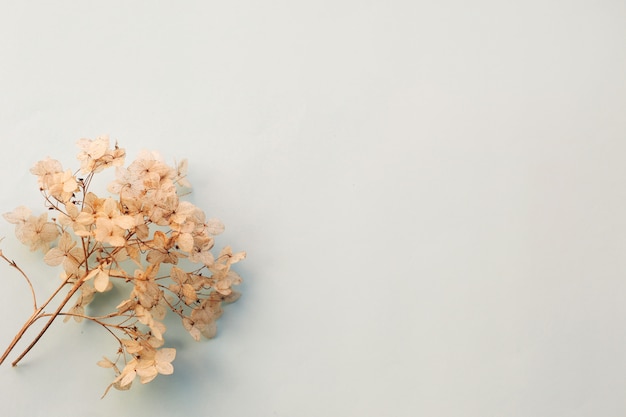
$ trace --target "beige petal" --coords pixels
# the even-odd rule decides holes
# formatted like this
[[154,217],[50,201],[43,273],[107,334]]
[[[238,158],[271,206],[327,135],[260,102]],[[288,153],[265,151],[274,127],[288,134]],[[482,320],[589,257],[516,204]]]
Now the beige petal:
[[115,247],[121,247],[125,246],[126,242],[126,240],[123,236],[115,235],[111,235],[104,241],[106,241],[110,244]]
[[95,220],[93,215],[87,212],[83,211],[76,217],[75,221],[80,224],[87,226],[93,224]]
[[173,266],[170,273],[171,279],[180,284],[187,282],[188,278],[188,273],[181,269],[175,266]]
[[185,297],[186,304],[190,304],[194,302],[198,299],[197,296],[195,289],[189,284],[184,284],[182,287],[183,296]]
[[230,263],[233,264],[245,259],[246,255],[246,252],[239,252],[237,253],[232,255],[232,256],[230,259]]
[[97,364],[99,366],[105,368],[112,368],[115,366],[114,363],[107,358],[103,356],[103,360],[98,361]]
[[160,340],[163,340],[163,334],[166,330],[166,326],[162,323],[157,321],[152,321],[149,326],[151,331],[154,336],[155,337]]
[[94,280],[94,288],[99,292],[104,292],[107,288],[109,284],[109,276],[108,272],[100,269]]
[[218,219],[213,218],[211,219],[210,219],[206,222],[207,232],[211,235],[215,236],[220,234],[224,232],[225,228],[224,224]]
[[119,382],[121,387],[127,386],[127,385],[131,384],[134,379],[136,375],[136,371],[132,370],[125,373],[122,373],[123,376]]
[[59,232],[55,223],[50,222],[46,222],[48,223],[45,223],[41,230],[40,235],[40,239],[44,242],[52,242],[59,236]]
[[31,215],[31,210],[24,206],[19,206],[12,212],[6,213],[2,215],[9,223],[16,224],[24,223]]
[[48,251],[44,257],[44,262],[48,265],[53,266],[57,266],[61,264],[65,258],[65,253],[62,251],[57,247],[58,248],[53,248]]
[[242,279],[235,271],[229,270],[227,277],[231,282],[232,285],[238,285],[242,283]]
[[156,366],[156,370],[157,370],[159,374],[168,375],[172,374],[174,371],[174,369],[171,363],[167,362],[157,362]]
[[135,221],[134,217],[126,215],[123,215],[116,217],[113,219],[113,223],[119,227],[120,227],[127,230],[132,229],[135,225]]
[[138,342],[134,340],[124,339],[121,340],[124,345],[126,349],[126,352],[130,354],[141,352],[143,349],[142,345]]
[[138,368],[136,372],[140,377],[140,381],[143,385],[153,380],[158,374],[156,367],[152,366],[148,367],[142,368]]
[[191,252],[193,249],[194,245],[194,241],[193,236],[189,233],[182,233],[177,237],[177,242],[181,250],[185,252]]
[[176,355],[176,349],[172,348],[165,348],[158,350],[155,356],[155,360],[158,362],[171,362],[175,359]]
[[216,322],[212,322],[206,327],[201,331],[202,335],[209,339],[215,337],[215,336],[217,332],[217,326]]

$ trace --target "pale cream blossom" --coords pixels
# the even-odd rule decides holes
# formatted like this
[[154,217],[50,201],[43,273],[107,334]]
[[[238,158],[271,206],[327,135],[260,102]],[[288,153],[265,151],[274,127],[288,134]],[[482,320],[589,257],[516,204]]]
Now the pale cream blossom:
[[214,262],[214,257],[211,251],[214,245],[214,240],[208,237],[204,238],[200,238],[196,237],[194,240],[194,246],[190,253],[188,257],[189,261],[196,263],[201,263],[207,266],[211,266]]
[[135,176],[126,168],[122,167],[117,167],[115,176],[116,176],[115,180],[110,183],[107,188],[108,191],[114,194],[118,194],[124,198],[135,198],[139,196],[141,191],[144,188],[139,189],[133,186],[137,183],[143,183],[135,180]]
[[30,209],[24,206],[19,206],[12,212],[4,213],[3,216],[9,223],[15,224],[15,233],[18,238],[22,243],[26,243],[24,240],[23,233],[24,227],[28,219],[31,217],[32,213]]
[[62,264],[66,274],[71,275],[78,275],[79,266],[81,265],[84,260],[84,252],[82,248],[77,246],[76,242],[72,239],[69,233],[63,232],[57,246],[49,250],[44,257],[44,262],[51,266],[56,266]]
[[103,203],[97,210],[94,214],[95,220],[104,218],[110,220],[114,225],[126,230],[132,229],[135,225],[135,220],[132,216],[121,214],[120,207],[118,202],[112,198],[108,198],[104,199]]
[[61,163],[57,160],[49,158],[43,160],[36,163],[30,170],[31,173],[38,176],[39,187],[43,189],[47,187],[49,178],[53,175],[59,173],[64,172]]
[[170,291],[176,293],[188,306],[198,300],[198,298],[196,291],[200,288],[195,288],[191,283],[192,275],[177,267],[173,266],[171,270],[170,275],[174,283],[169,286]]
[[148,250],[146,260],[153,265],[157,265],[161,263],[178,264],[179,253],[175,249],[175,239],[169,237],[160,231],[155,231],[152,241],[146,243],[145,246]]
[[135,226],[135,219],[131,216],[122,214],[119,209],[119,204],[111,198],[106,198],[96,209],[94,214],[96,227],[92,234],[97,241],[108,243],[113,246],[120,247],[125,246],[127,232]]
[[128,169],[135,179],[141,180],[143,188],[148,189],[154,189],[158,188],[161,182],[166,179],[170,179],[170,182],[175,176],[175,171],[161,160],[160,156],[156,153],[142,152],[139,157],[139,158],[129,165]]
[[148,266],[145,271],[139,269],[135,271],[134,278],[135,285],[131,293],[131,297],[136,297],[139,303],[144,307],[149,309],[158,304],[159,301],[163,295],[163,293],[155,279],[158,269],[158,264]]
[[165,348],[158,350],[143,350],[141,359],[133,359],[126,365],[118,377],[116,378],[115,382],[119,381],[121,386],[125,386],[132,383],[136,376],[140,376],[140,382],[144,384],[153,380],[158,374],[169,375],[173,373],[174,369],[171,363],[175,358],[176,354],[176,350],[172,348]]
[[18,225],[22,225],[25,224],[26,220],[31,216],[32,212],[30,209],[25,206],[18,206],[14,211],[3,214],[3,217],[10,223]]
[[143,356],[138,362],[136,368],[137,374],[140,378],[141,383],[147,383],[154,379],[158,374],[169,375],[173,373],[174,369],[171,363],[175,358],[176,354],[176,350],[172,348],[163,348],[155,352],[152,357],[152,351]]
[[93,214],[85,210],[81,210],[74,204],[70,202],[65,203],[66,213],[59,213],[58,220],[62,226],[71,228],[72,230],[77,236],[84,237],[90,236],[90,226],[94,224],[95,220]]
[[96,241],[109,244],[116,247],[123,247],[126,243],[126,230],[116,225],[109,218],[98,218],[95,223],[96,227],[93,232],[93,236]]
[[66,170],[66,171],[53,174],[47,178],[45,188],[49,190],[51,196],[64,203],[69,201],[79,189],[78,183],[70,170]]
[[110,166],[123,166],[125,155],[125,151],[116,145],[114,149],[109,149],[109,139],[108,135],[103,135],[95,139],[81,139],[77,141],[77,145],[81,150],[77,157],[81,164],[81,173],[85,174],[93,172],[97,173]]
[[57,226],[55,223],[47,221],[47,213],[44,213],[39,216],[29,216],[29,217],[20,228],[19,232],[16,231],[16,235],[22,243],[29,245],[31,251],[41,250],[46,251],[49,249],[51,243],[57,239],[59,235],[59,231]]

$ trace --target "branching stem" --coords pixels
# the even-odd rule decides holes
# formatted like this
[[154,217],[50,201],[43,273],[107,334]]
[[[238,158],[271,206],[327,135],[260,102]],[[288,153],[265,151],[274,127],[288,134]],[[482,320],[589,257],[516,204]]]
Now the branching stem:
[[[78,290],[84,282],[84,278],[77,281],[70,290],[66,296],[61,302],[57,308],[43,328],[38,334],[35,338],[21,354],[12,362],[12,366],[16,366],[19,362],[34,346],[40,339],[50,326],[71,298]],[[29,323],[28,324],[29,327],[37,318],[36,318]],[[4,357],[0,359],[4,360]],[[0,360],[0,364],[2,363]]]
[[40,318],[44,308],[50,303],[67,283],[66,279],[53,293],[40,307],[35,310],[16,335],[8,347],[0,358],[0,365],[2,364],[18,342],[20,341],[24,334],[32,324]]

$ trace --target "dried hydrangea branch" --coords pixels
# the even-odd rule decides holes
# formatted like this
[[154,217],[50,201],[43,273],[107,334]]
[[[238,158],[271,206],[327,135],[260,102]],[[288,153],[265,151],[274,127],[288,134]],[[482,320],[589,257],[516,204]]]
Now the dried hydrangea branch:
[[[34,304],[34,313],[26,322],[0,360],[4,360],[31,325],[41,318],[49,318],[42,330],[12,364],[17,364],[39,340],[59,315],[79,321],[85,319],[100,325],[113,335],[119,345],[115,362],[105,358],[97,364],[114,370],[116,377],[108,388],[128,389],[137,376],[142,384],[149,382],[159,374],[173,373],[172,362],[177,352],[171,348],[162,348],[166,329],[163,320],[168,310],[177,315],[185,328],[195,340],[216,335],[216,321],[222,313],[221,303],[235,301],[239,294],[231,289],[242,280],[230,267],[245,257],[245,252],[235,253],[226,245],[217,258],[213,256],[214,237],[223,231],[223,225],[215,219],[207,220],[204,213],[194,205],[179,199],[190,185],[186,178],[187,162],[183,160],[172,169],[154,154],[144,153],[127,168],[123,167],[125,152],[116,145],[110,150],[107,136],[93,140],[83,139],[79,140],[81,168],[74,173],[63,169],[58,161],[49,158],[37,163],[31,172],[37,176],[45,207],[58,215],[49,222],[46,213],[34,217],[26,207],[19,207],[3,217],[16,225],[16,237],[33,250],[43,250],[45,264],[63,267],[62,284],[43,305],[38,307],[34,289],[28,276],[11,261],[4,259],[20,271],[30,286]],[[89,316],[84,309],[98,294],[112,289],[114,282],[127,294],[110,314]],[[116,166],[116,179],[107,189],[117,197],[100,198],[89,190],[95,174],[110,166]],[[42,312],[67,284],[73,284],[53,313]],[[202,266],[186,270],[178,260]],[[63,311],[72,298],[76,300],[74,306]],[[118,368],[117,363],[124,360],[124,369]],[[135,271],[127,271],[129,262]]]

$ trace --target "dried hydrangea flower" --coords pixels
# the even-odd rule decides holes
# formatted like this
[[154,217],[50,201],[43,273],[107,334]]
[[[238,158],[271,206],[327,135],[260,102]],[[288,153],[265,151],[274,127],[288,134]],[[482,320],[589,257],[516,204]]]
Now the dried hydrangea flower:
[[[188,165],[186,159],[172,167],[166,164],[158,154],[144,151],[128,167],[124,167],[125,151],[116,145],[111,149],[108,136],[78,140],[80,168],[76,173],[64,169],[59,161],[50,158],[37,162],[31,171],[37,178],[47,211],[40,215],[33,215],[30,209],[20,206],[3,217],[14,225],[17,238],[33,251],[42,250],[46,265],[62,268],[62,283],[44,303],[38,303],[34,288],[28,275],[0,251],[0,257],[19,272],[26,280],[33,298],[33,312],[0,359],[1,365],[29,327],[38,320],[48,320],[41,332],[13,363],[14,367],[34,345],[58,316],[77,321],[89,320],[103,327],[115,338],[117,345],[111,360],[106,356],[97,365],[114,370],[114,378],[104,394],[112,387],[126,391],[137,377],[141,383],[148,383],[160,374],[169,376],[174,370],[172,363],[176,355],[176,349],[164,347],[166,327],[163,321],[168,313],[177,315],[182,325],[195,340],[216,335],[216,321],[222,313],[222,303],[235,301],[240,295],[232,287],[241,284],[241,277],[230,267],[245,258],[245,252],[234,253],[228,245],[216,256],[212,253],[215,237],[224,231],[224,225],[217,219],[208,219],[200,208],[181,198],[191,186],[186,177]],[[111,290],[115,286],[123,296],[107,315],[90,316],[85,308],[101,293]],[[106,187],[113,196],[98,196],[89,189],[94,175],[109,167],[116,167],[116,179]],[[44,311],[64,289],[68,292],[51,314]],[[48,212],[54,213],[54,218],[48,220]]]

